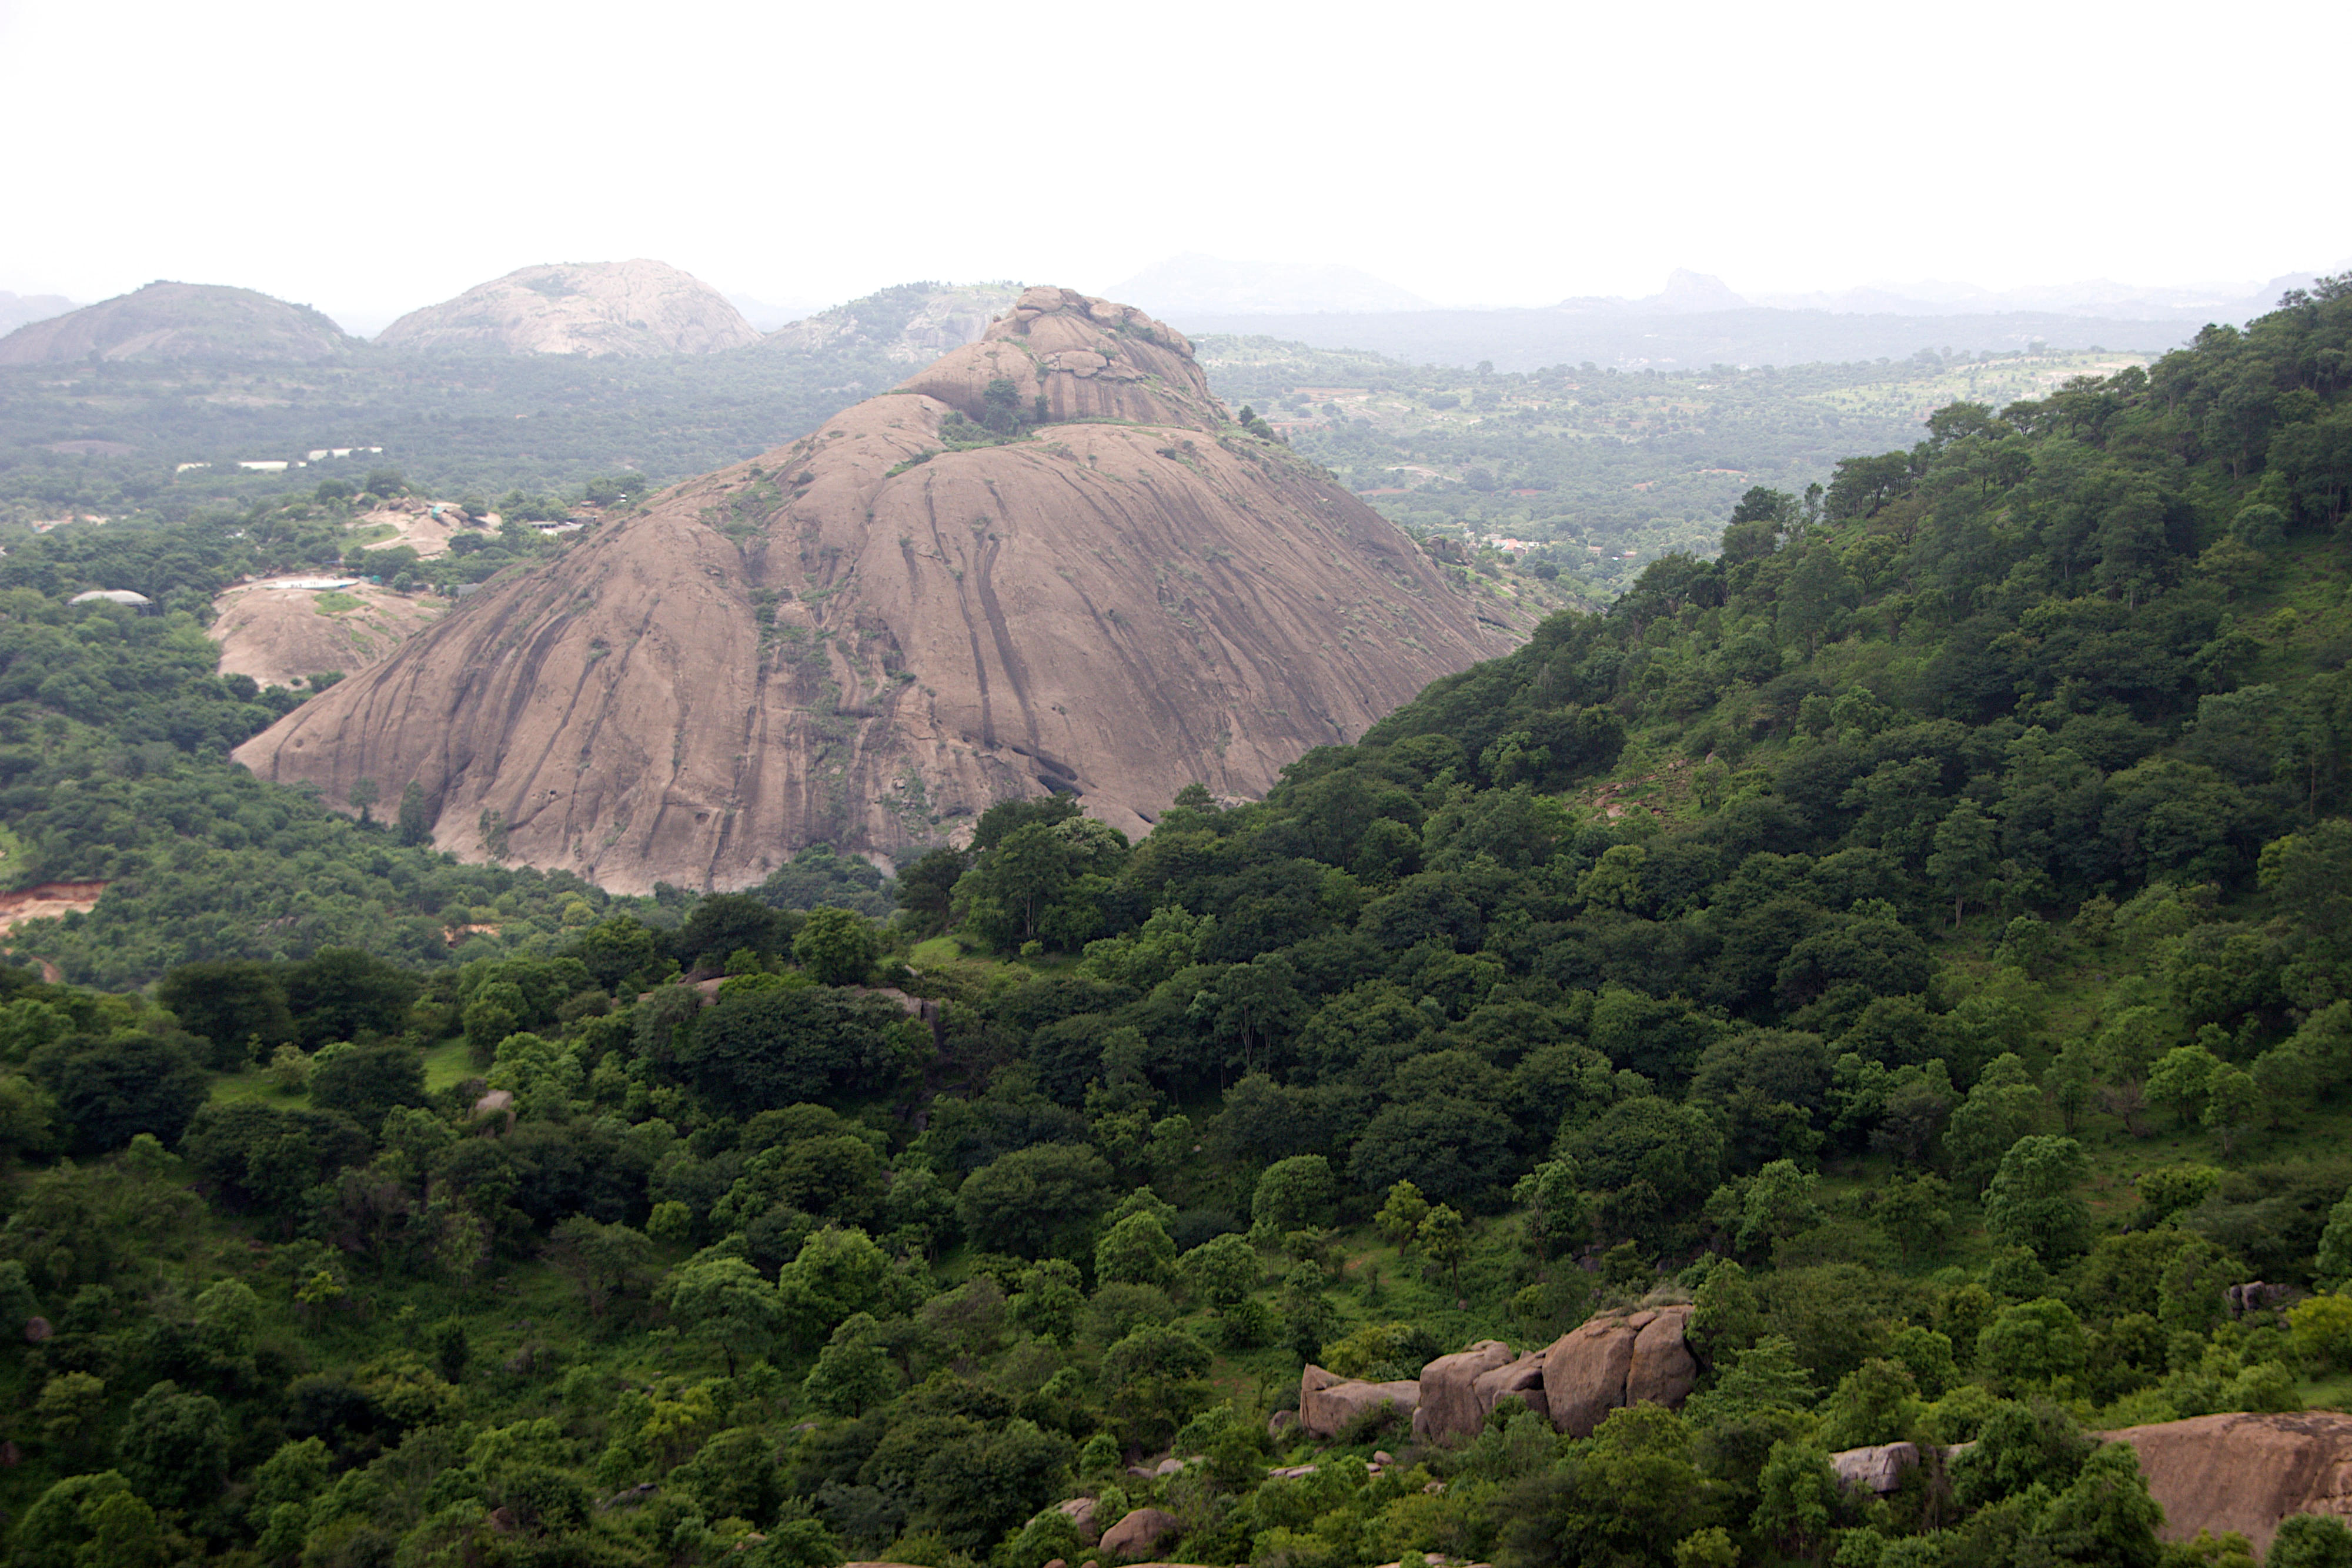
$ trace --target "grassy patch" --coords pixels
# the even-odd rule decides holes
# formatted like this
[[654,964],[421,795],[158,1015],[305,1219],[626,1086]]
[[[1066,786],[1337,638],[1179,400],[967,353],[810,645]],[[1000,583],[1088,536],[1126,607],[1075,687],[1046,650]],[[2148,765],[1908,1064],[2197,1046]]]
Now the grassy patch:
[[444,1042],[426,1051],[423,1056],[425,1089],[430,1092],[436,1092],[479,1074],[481,1070],[474,1065],[468,1046],[462,1039]]
[[318,612],[323,614],[340,614],[362,608],[364,601],[358,598],[337,591],[330,591],[315,594],[314,602]]

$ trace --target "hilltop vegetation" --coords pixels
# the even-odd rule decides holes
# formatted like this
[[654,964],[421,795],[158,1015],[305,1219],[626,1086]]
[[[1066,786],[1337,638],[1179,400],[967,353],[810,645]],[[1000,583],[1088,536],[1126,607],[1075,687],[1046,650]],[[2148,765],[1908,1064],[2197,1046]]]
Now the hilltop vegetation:
[[[2229,1541],[2159,1551],[2137,1469],[2083,1428],[2341,1400],[2352,1365],[2350,909],[2352,291],[2339,283],[2153,364],[2006,407],[1948,406],[1911,449],[1840,462],[1817,507],[1762,486],[1740,498],[1716,558],[1657,560],[1603,614],[1559,614],[1522,650],[1435,685],[1352,746],[1311,753],[1263,801],[1228,806],[1188,789],[1134,845],[1055,800],[1007,805],[900,879],[893,926],[733,897],[568,912],[537,948],[425,975],[354,952],[174,970],[151,996],[98,996],[10,975],[0,1019],[10,1174],[0,1297],[49,1332],[7,1354],[5,1407],[25,1463],[0,1474],[18,1561],[831,1564],[845,1552],[944,1568],[1082,1561],[1087,1543],[1051,1504],[1083,1490],[1101,1522],[1160,1505],[1184,1561],[1354,1568],[1429,1552],[1507,1564],[1832,1562],[1845,1568],[2252,1563]],[[1395,1378],[1480,1333],[1538,1344],[1601,1306],[1688,1298],[1706,1376],[1684,1408],[1622,1411],[1584,1438],[1512,1415],[1453,1448],[1362,1421],[1318,1455],[1266,1427],[1307,1357],[1350,1375]],[[1827,1451],[1906,1437],[1978,1445],[1940,1483],[1869,1501],[1837,1487]],[[2329,1521],[2282,1531],[2273,1564],[2341,1563],[2352,1539]],[[35,618],[43,636],[109,644],[136,629]],[[1164,1476],[1123,1468],[1171,1449],[1202,1461]],[[728,972],[709,1005],[673,971]],[[2232,1308],[2224,1288],[2259,1279],[2283,1290]],[[47,677],[10,709],[39,730]],[[920,1020],[874,981],[939,1004]]]

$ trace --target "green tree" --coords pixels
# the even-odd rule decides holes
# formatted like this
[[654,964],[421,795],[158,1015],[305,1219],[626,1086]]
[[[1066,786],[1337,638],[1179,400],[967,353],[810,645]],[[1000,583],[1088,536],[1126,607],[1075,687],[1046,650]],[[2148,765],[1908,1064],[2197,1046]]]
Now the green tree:
[[380,800],[380,789],[375,780],[362,777],[352,784],[347,795],[347,801],[358,813],[362,827],[372,824],[371,808]]
[[1399,1179],[1389,1189],[1384,1203],[1374,1218],[1374,1222],[1383,1238],[1401,1249],[1408,1248],[1417,1237],[1421,1224],[1430,1211],[1430,1204],[1414,1183],[1408,1179]]
[[205,1395],[182,1392],[175,1383],[165,1381],[153,1384],[129,1409],[118,1445],[118,1458],[123,1473],[141,1495],[169,1506],[191,1510],[201,1508],[220,1491],[227,1471],[227,1430],[217,1401]]
[[1189,1250],[1177,1260],[1177,1274],[1196,1297],[1220,1311],[1230,1309],[1246,1300],[1264,1276],[1264,1269],[1256,1251],[1243,1236],[1229,1231]]
[[823,986],[851,986],[864,983],[873,968],[877,946],[871,925],[862,916],[845,909],[822,905],[812,911],[793,941],[793,956],[806,973]]
[[1260,1175],[1252,1197],[1253,1235],[1262,1245],[1293,1230],[1318,1229],[1329,1226],[1337,1205],[1337,1186],[1328,1160],[1321,1155],[1293,1155],[1275,1162]]
[[2031,1249],[2044,1263],[2056,1263],[2077,1255],[2087,1247],[2090,1236],[2090,1209],[2077,1189],[2087,1177],[2087,1163],[2076,1140],[2046,1134],[2032,1134],[2019,1139],[2003,1156],[1986,1195],[1986,1226],[1997,1239]]
[[1962,920],[1967,901],[1979,893],[1990,877],[1995,865],[1996,826],[1973,800],[1964,796],[1958,800],[1934,832],[1932,852],[1925,863],[1928,876],[1951,894],[1954,911],[1953,923],[1956,930]]
[[783,1324],[783,1306],[776,1290],[751,1264],[737,1257],[700,1256],[677,1266],[663,1281],[657,1297],[689,1331],[722,1350],[730,1377],[736,1375],[739,1354],[761,1350]]
[[1068,1144],[1046,1144],[1009,1153],[971,1173],[957,1194],[956,1212],[964,1230],[983,1246],[1031,1257],[1039,1256],[1091,1222],[1102,1207],[1110,1185],[1110,1168],[1093,1149]]
[[399,800],[396,820],[395,839],[404,847],[418,847],[430,842],[433,824],[425,794],[421,784],[413,779],[404,786]]
[[2330,1515],[2297,1513],[2282,1520],[2264,1561],[2265,1568],[2352,1568],[2352,1532],[2341,1520]]
[[2263,1113],[2263,1094],[2253,1075],[2239,1068],[2225,1067],[2211,1077],[2202,1120],[2205,1126],[2220,1135],[2224,1159],[2231,1157],[2241,1136],[2252,1127]]
[[1108,1282],[1158,1285],[1169,1281],[1177,1260],[1176,1246],[1157,1217],[1150,1213],[1135,1213],[1110,1226],[1095,1246],[1096,1278]]
[[2180,1127],[2187,1129],[2208,1098],[2210,1083],[2223,1064],[2201,1044],[2177,1047],[2166,1052],[2148,1073],[2145,1088],[2149,1098],[2175,1108]]
[[422,1107],[426,1100],[421,1055],[415,1048],[396,1041],[341,1051],[316,1060],[308,1082],[311,1103],[317,1109],[340,1112],[365,1129],[381,1126],[389,1112],[404,1107]]
[[2016,1385],[2050,1390],[2082,1374],[2087,1363],[2090,1342],[2079,1319],[2064,1302],[2051,1297],[2004,1307],[1978,1335],[1976,1364],[1981,1371]]
[[1125,1439],[1148,1450],[1165,1446],[1179,1427],[1207,1402],[1211,1391],[1205,1379],[1214,1359],[1207,1347],[1181,1329],[1146,1322],[1113,1344],[1103,1355],[1103,1379],[1109,1392],[1108,1409]]
[[1429,1260],[1446,1270],[1453,1291],[1459,1296],[1459,1268],[1469,1253],[1469,1232],[1462,1216],[1449,1206],[1441,1205],[1432,1208],[1422,1222],[1417,1238],[1419,1248]]

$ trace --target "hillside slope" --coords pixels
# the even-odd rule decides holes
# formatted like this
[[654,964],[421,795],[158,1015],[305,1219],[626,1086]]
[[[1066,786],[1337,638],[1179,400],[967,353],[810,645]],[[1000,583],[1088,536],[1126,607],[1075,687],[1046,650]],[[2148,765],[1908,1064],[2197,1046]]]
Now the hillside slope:
[[158,281],[129,294],[22,326],[0,340],[0,365],[35,365],[85,361],[93,355],[107,361],[213,360],[307,362],[337,358],[364,347],[320,312],[246,288]]
[[557,354],[645,356],[715,353],[756,343],[761,336],[720,292],[681,270],[658,261],[641,258],[621,262],[530,266],[402,317],[378,337],[381,345],[409,350]]
[[1435,677],[1509,646],[1524,631],[1488,620],[1405,537],[1277,444],[1231,426],[1180,336],[1133,310],[1051,288],[1030,290],[989,335],[788,447],[677,488],[547,569],[489,591],[405,648],[240,748],[238,758],[266,779],[314,781],[338,800],[363,776],[395,792],[415,779],[433,801],[442,847],[566,868],[612,888],[743,886],[814,840],[887,852],[938,841],[999,799],[1074,790],[1099,818],[1135,832],[1186,783],[1251,795],[1308,747],[1347,740]]

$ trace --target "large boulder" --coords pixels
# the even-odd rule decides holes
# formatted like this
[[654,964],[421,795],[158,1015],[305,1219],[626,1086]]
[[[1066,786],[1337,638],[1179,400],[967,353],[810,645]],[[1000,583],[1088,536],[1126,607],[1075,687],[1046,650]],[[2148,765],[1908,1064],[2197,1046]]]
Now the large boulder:
[[1163,1540],[1176,1532],[1181,1525],[1174,1515],[1156,1508],[1147,1507],[1131,1511],[1102,1534],[1099,1550],[1112,1560],[1147,1556]]
[[1435,1437],[1450,1433],[1475,1435],[1481,1427],[1491,1401],[1481,1405],[1476,1391],[1477,1381],[1485,1375],[1513,1362],[1510,1347],[1499,1341],[1483,1340],[1458,1353],[1440,1357],[1423,1366],[1418,1381],[1418,1401],[1412,1416],[1412,1432],[1418,1437]]
[[1326,1439],[1335,1437],[1352,1418],[1385,1404],[1398,1406],[1402,1415],[1410,1419],[1418,1405],[1421,1388],[1417,1381],[1378,1383],[1344,1379],[1311,1363],[1303,1370],[1298,1416],[1301,1427],[1311,1436]]
[[1696,1361],[1686,1342],[1685,1332],[1692,1309],[1685,1304],[1660,1309],[1654,1319],[1640,1329],[1634,1342],[1632,1364],[1628,1371],[1624,1404],[1631,1405],[1648,1402],[1676,1408],[1695,1387],[1698,1373]]
[[1898,1490],[1905,1475],[1920,1462],[1918,1448],[1910,1442],[1897,1442],[1839,1451],[1829,1455],[1830,1464],[1841,1485],[1853,1490],[1888,1495]]
[[1677,1305],[1660,1309],[1609,1314],[1591,1320],[1553,1343],[1544,1354],[1542,1387],[1549,1417],[1557,1430],[1574,1437],[1589,1437],[1612,1409],[1646,1401],[1675,1407],[1687,1396],[1696,1381],[1696,1364],[1685,1338],[1690,1306]]
[[2159,1537],[2167,1542],[2189,1541],[2201,1531],[2245,1535],[2258,1555],[2266,1552],[2282,1520],[2297,1513],[2327,1514],[2352,1521],[2352,1416],[2331,1410],[2288,1414],[2225,1414],[2120,1429],[2102,1436],[2132,1444],[2152,1496],[2165,1510]]
[[1481,1375],[1474,1386],[1483,1422],[1486,1415],[1506,1399],[1517,1399],[1549,1421],[1549,1408],[1542,1377],[1547,1353],[1538,1350]]

